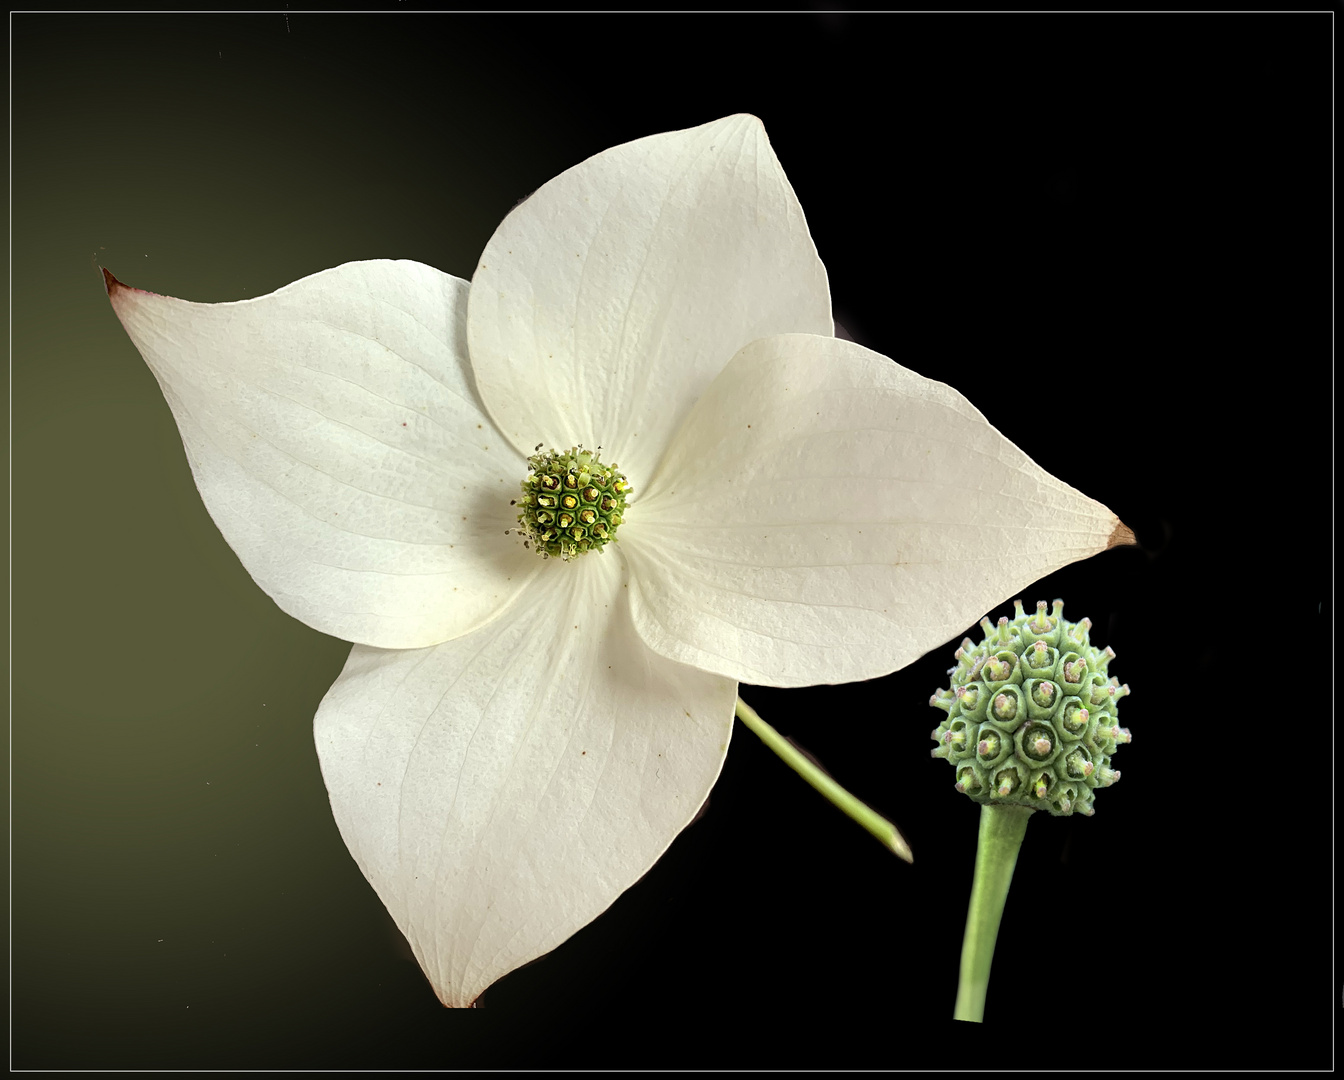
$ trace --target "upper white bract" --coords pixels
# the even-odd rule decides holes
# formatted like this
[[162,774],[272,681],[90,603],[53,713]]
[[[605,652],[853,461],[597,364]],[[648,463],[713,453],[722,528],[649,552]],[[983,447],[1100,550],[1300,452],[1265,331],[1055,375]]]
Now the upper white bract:
[[[641,139],[598,154],[545,185],[501,223],[469,283],[414,262],[376,261],[341,265],[254,300],[202,306],[108,283],[114,308],[169,400],[206,507],[252,576],[283,609],[316,629],[357,643],[314,720],[317,748],[339,830],[446,1005],[469,1005],[492,981],[554,947],[596,916],[648,869],[704,802],[727,752],[738,679],[783,687],[885,675],[932,649],[1041,575],[1105,549],[1120,526],[1113,513],[1037,467],[957,392],[833,335],[826,276],[795,196],[756,118],[735,116],[696,128]],[[603,554],[544,562],[511,534],[526,456],[537,445],[602,447],[636,489],[625,525]]]

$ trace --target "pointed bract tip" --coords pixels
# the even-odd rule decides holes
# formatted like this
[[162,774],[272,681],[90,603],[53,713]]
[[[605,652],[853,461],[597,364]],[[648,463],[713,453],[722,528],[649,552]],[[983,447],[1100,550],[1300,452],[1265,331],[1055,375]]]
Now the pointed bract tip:
[[1133,546],[1138,544],[1134,531],[1117,519],[1116,525],[1107,543],[1107,549],[1119,546]]
[[112,294],[114,287],[118,287],[125,288],[124,284],[119,281],[106,267],[101,267],[105,286],[109,296]]

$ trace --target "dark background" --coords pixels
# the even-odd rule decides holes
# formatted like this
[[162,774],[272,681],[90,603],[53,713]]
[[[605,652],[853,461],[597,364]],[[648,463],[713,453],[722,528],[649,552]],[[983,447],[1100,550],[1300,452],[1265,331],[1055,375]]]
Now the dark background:
[[[1329,1067],[1339,991],[1333,968],[1332,498],[1331,23],[1329,15],[424,16],[420,15],[12,16],[12,1064],[20,1068],[813,1066],[910,1068]],[[282,615],[243,572],[199,504],[168,408],[106,302],[97,264],[133,285],[205,302],[251,297],[349,259],[413,258],[466,277],[495,226],[518,200],[567,167],[610,145],[742,110],[762,117],[828,267],[837,317],[858,341],[960,389],[1043,467],[1111,506],[1142,542],[1065,570],[1025,591],[1030,603],[1062,595],[1135,690],[1120,712],[1135,736],[1093,818],[1032,820],[1004,920],[983,1029],[950,1021],[979,809],[952,789],[952,769],[927,755],[953,643],[884,680],[845,687],[742,695],[905,831],[917,862],[901,864],[814,794],[740,727],[706,813],[609,912],[548,956],[496,984],[473,1012],[442,1010],[335,831],[311,743],[311,717],[349,648]],[[1053,370],[1049,390],[1027,389],[1024,370]]]

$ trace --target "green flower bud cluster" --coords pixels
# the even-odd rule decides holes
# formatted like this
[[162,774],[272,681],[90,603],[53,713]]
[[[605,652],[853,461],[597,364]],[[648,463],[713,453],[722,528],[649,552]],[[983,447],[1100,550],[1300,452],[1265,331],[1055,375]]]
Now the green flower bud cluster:
[[540,443],[528,461],[528,475],[522,482],[522,498],[514,501],[521,509],[517,519],[526,546],[533,546],[543,558],[554,557],[567,560],[589,551],[600,551],[608,541],[613,541],[626,509],[627,497],[633,490],[615,465],[603,465],[599,453],[573,446],[567,453],[554,450],[542,453]]
[[1117,726],[1117,701],[1131,691],[1106,671],[1115,654],[1110,647],[1100,650],[1089,644],[1090,619],[1071,624],[1062,618],[1063,602],[1056,599],[1050,615],[1043,600],[1030,617],[1017,599],[1014,618],[1000,617],[997,627],[983,618],[984,641],[976,645],[967,637],[956,652],[950,687],[934,694],[929,704],[946,711],[947,717],[931,734],[937,745],[931,755],[949,760],[956,772],[956,788],[978,802],[1023,805],[1061,817],[1077,812],[1092,816],[1094,789],[1115,783],[1121,775],[1110,767],[1117,746],[1131,741],[1129,730]]

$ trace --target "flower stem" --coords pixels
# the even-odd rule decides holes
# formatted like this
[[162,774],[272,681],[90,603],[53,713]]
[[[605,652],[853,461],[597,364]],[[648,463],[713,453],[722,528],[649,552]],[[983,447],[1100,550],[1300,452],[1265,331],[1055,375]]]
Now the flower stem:
[[1028,806],[982,803],[974,876],[960,965],[960,977],[953,1019],[982,1023],[986,995],[997,934],[1019,851],[1032,811]]
[[839,785],[759,716],[756,712],[739,697],[736,704],[736,716],[787,764],[837,807],[868,831],[898,856],[908,862],[913,862],[912,852],[895,826]]

